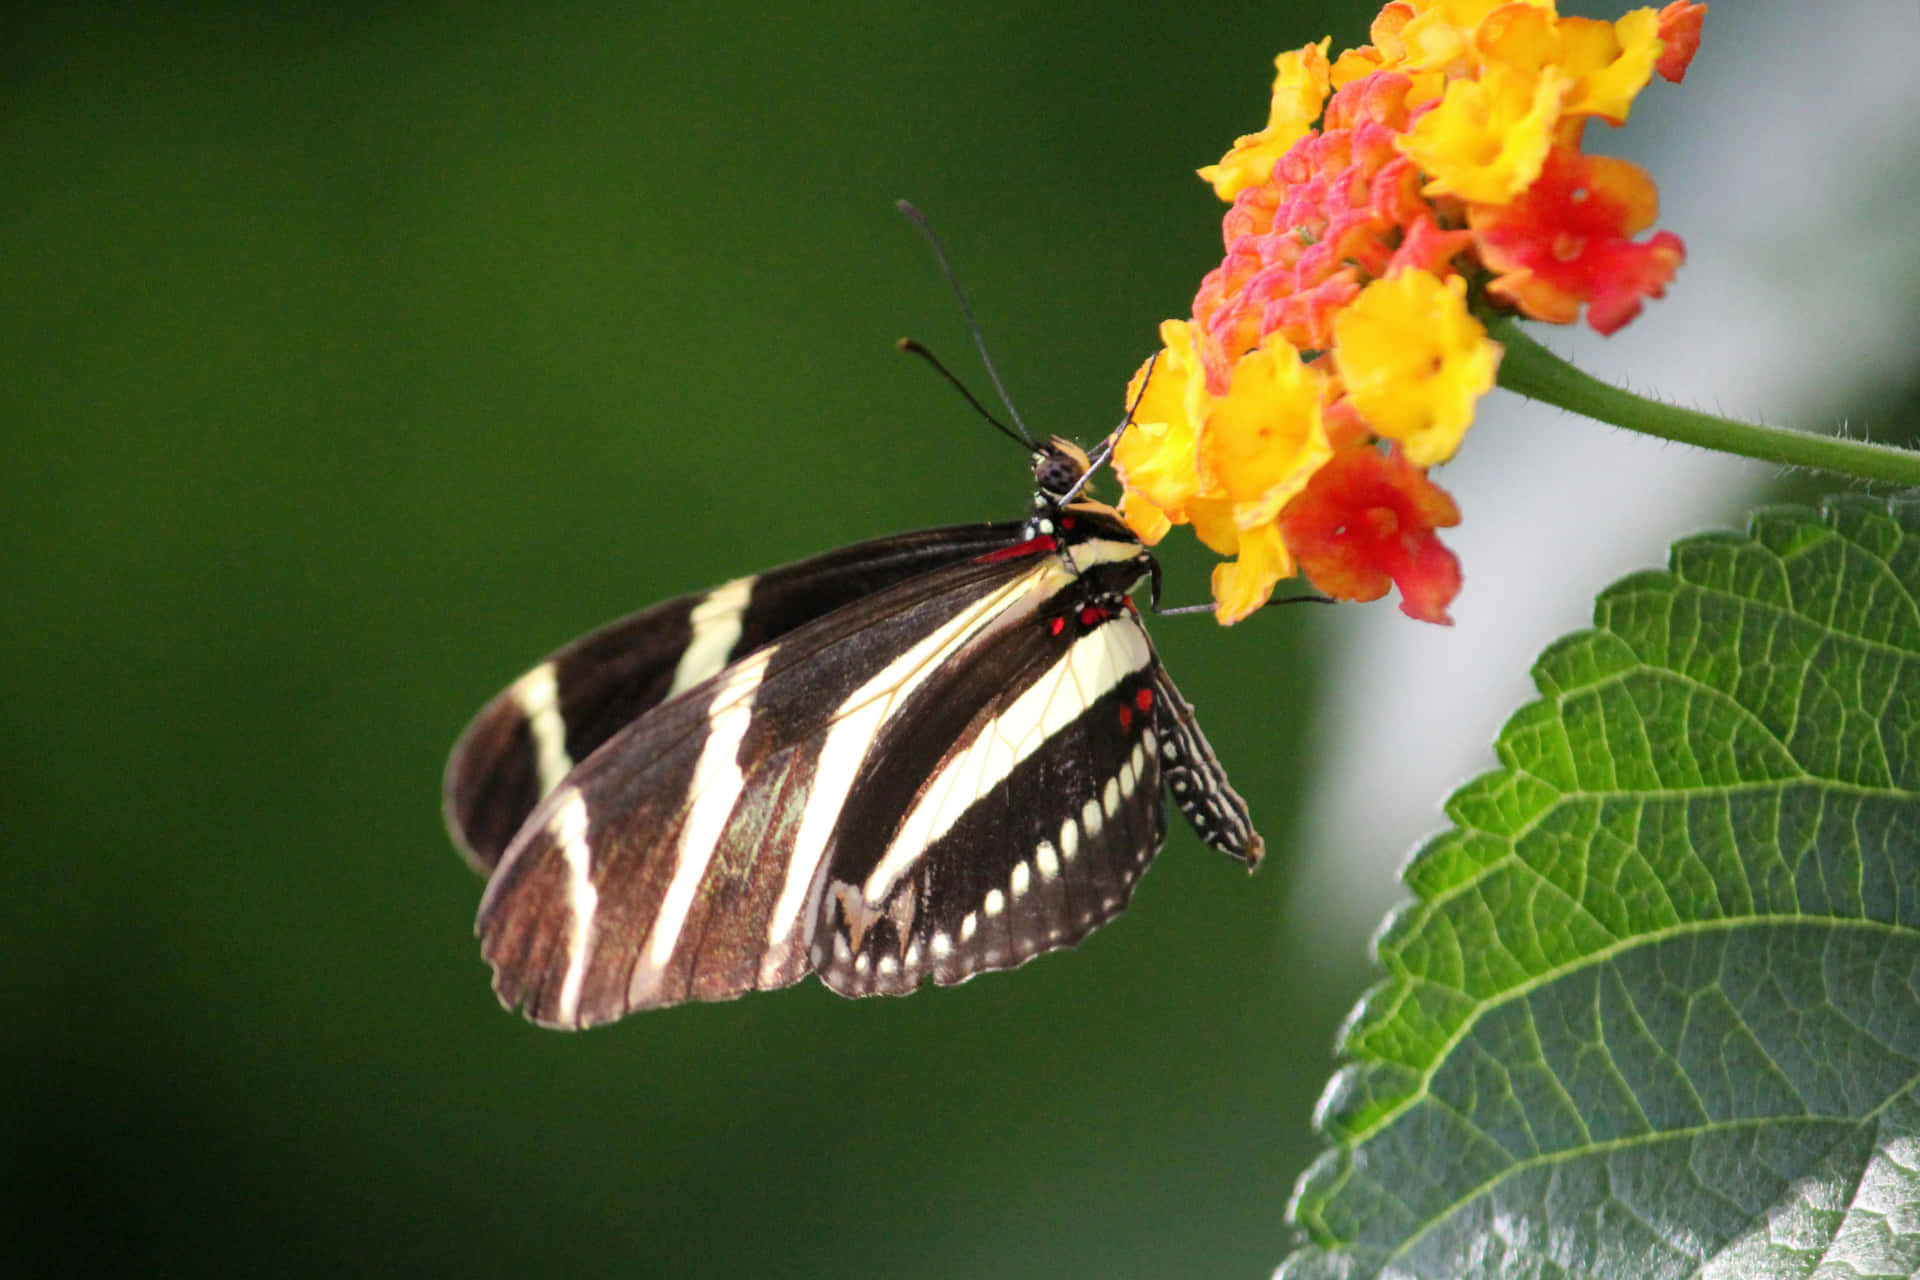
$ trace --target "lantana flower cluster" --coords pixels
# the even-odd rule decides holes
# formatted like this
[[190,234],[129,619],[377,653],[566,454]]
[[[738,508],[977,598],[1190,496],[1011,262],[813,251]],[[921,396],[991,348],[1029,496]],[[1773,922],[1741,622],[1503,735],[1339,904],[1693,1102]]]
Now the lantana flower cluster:
[[1338,600],[1375,600],[1397,585],[1407,615],[1442,624],[1460,584],[1460,565],[1435,532],[1459,523],[1458,506],[1427,475],[1456,452],[1480,397],[1493,386],[1501,354],[1474,310],[1501,310],[1552,323],[1586,322],[1603,334],[1619,329],[1662,292],[1685,256],[1680,239],[1666,231],[1638,241],[1657,215],[1655,184],[1635,165],[1582,151],[1583,129],[1594,116],[1619,125],[1653,74],[1680,81],[1698,43],[1705,6],[1685,0],[1607,21],[1558,16],[1551,0],[1395,0],[1372,23],[1371,43],[1328,60],[1328,39],[1278,56],[1269,123],[1199,173],[1231,207],[1223,219],[1224,261],[1201,282],[1190,318],[1161,325],[1164,349],[1140,368],[1127,392],[1133,419],[1114,449],[1125,519],[1150,544],[1183,522],[1227,562],[1214,569],[1216,616],[1235,622],[1265,604],[1279,581],[1298,573]]

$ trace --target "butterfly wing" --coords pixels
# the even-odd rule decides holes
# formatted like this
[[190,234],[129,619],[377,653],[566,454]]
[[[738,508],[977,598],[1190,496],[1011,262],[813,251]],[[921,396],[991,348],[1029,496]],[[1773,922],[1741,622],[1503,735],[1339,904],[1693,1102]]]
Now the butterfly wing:
[[1165,841],[1165,784],[1202,841],[1253,867],[1261,858],[1263,843],[1131,606],[1088,583],[996,638],[990,660],[955,664],[949,679],[929,684],[875,743],[872,762],[849,799],[825,892],[818,905],[810,961],[825,983],[843,995],[910,993],[924,978],[948,986],[984,971],[1015,967],[1046,951],[1072,946],[1125,910],[1136,885]]
[[1070,567],[1046,537],[923,573],[784,634],[619,730],[570,772],[529,817],[488,884],[477,927],[502,1000],[547,1026],[582,1027],[650,1007],[786,985],[813,969],[842,994],[903,993],[925,979],[948,984],[1074,943],[1120,912],[1165,837],[1164,778],[1209,844],[1252,862],[1260,841],[1159,661],[1125,593],[1151,566],[1139,545],[1115,525]]
[[1264,857],[1264,842],[1253,827],[1246,803],[1233,788],[1199,725],[1193,708],[1179,692],[1164,667],[1157,667],[1154,674],[1156,728],[1162,775],[1175,803],[1202,842],[1246,864],[1251,872]]
[[502,857],[482,901],[477,930],[503,1000],[548,1025],[585,1026],[638,1009],[690,999],[717,999],[792,982],[807,972],[810,924],[844,806],[876,737],[921,686],[985,638],[1030,614],[1072,579],[1051,554],[982,558],[921,573],[791,631],[615,732],[538,805]]
[[929,683],[875,742],[872,761],[849,798],[826,887],[817,908],[810,961],[829,986],[845,995],[906,993],[928,978],[944,986],[1074,944],[1125,909],[1135,884],[1163,844],[1166,828],[1154,707],[1157,660],[1138,618],[1116,599],[1108,608],[1090,603],[1076,590],[994,640],[992,659],[955,665],[948,679]]
[[671,697],[707,679],[745,655],[836,609],[944,565],[959,563],[1018,541],[1021,527],[1015,522],[947,527],[870,540],[701,592],[665,601],[601,628],[553,653],[487,704],[465,730],[450,758],[444,778],[444,810],[454,841],[478,872],[488,875],[537,805],[571,769],[620,731]]

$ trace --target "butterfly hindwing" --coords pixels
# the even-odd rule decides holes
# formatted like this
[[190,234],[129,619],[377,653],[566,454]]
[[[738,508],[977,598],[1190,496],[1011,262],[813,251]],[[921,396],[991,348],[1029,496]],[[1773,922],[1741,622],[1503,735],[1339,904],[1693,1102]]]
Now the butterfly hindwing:
[[[838,844],[815,922],[812,964],[829,986],[845,995],[908,993],[924,979],[951,985],[982,971],[1014,967],[1043,952],[1072,945],[1125,909],[1135,883],[1165,840],[1165,816],[1152,707],[1157,660],[1138,620],[1122,602],[1096,606],[1088,590],[1075,590],[1013,632],[995,636],[993,650],[920,694],[925,706],[900,717],[896,742],[878,741],[871,766],[848,802],[849,839]],[[908,748],[929,732],[945,748],[931,765]],[[999,672],[998,688],[970,688],[992,672]]]
[[1264,842],[1254,829],[1245,802],[1234,789],[1198,724],[1194,709],[1179,692],[1164,667],[1156,666],[1153,675],[1154,705],[1162,775],[1174,802],[1202,842],[1255,868],[1264,855]]
[[664,602],[604,626],[552,654],[492,700],[472,721],[449,759],[444,789],[448,826],[471,865],[489,874],[534,809],[576,763],[666,699],[706,679],[753,650],[827,613],[943,565],[958,563],[1018,540],[1018,523],[954,526],[872,540]]

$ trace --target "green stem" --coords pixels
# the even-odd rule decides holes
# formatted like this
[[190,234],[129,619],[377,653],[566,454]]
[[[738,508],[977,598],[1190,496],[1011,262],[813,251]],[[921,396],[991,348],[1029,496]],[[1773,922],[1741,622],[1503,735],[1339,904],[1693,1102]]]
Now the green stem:
[[1490,334],[1505,347],[1497,384],[1509,390],[1628,430],[1785,466],[1809,468],[1903,486],[1920,486],[1920,452],[1737,421],[1647,399],[1599,380],[1574,367],[1528,336],[1512,316],[1485,317]]

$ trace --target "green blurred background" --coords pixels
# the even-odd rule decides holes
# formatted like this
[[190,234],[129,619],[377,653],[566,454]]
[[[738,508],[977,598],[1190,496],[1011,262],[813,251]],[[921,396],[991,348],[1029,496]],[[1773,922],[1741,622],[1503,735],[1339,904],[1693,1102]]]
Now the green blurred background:
[[[1024,462],[891,340],[910,332],[982,382],[930,256],[890,203],[911,196],[944,229],[1017,400],[1035,427],[1093,437],[1119,418],[1124,382],[1217,254],[1217,205],[1190,171],[1261,119],[1273,52],[1326,30],[1357,41],[1364,16],[1229,5],[1203,25],[1169,7],[847,4],[829,11],[715,5],[195,6],[9,9],[1,59],[6,471],[4,805],[13,851],[0,871],[8,1256],[59,1270],[693,1275],[1260,1274],[1283,1253],[1283,1197],[1309,1154],[1309,1116],[1338,1018],[1365,978],[1357,939],[1336,969],[1308,969],[1278,938],[1314,618],[1219,633],[1202,619],[1160,625],[1163,650],[1277,848],[1252,881],[1180,829],[1128,918],[1072,955],[911,1000],[844,1002],[817,986],[640,1018],[581,1037],[539,1032],[497,1008],[470,932],[480,890],[443,835],[437,790],[444,754],[470,712],[551,645],[653,598],[904,527],[1017,515],[1027,496]],[[1204,561],[1175,555],[1174,596],[1204,597]],[[1278,672],[1248,695],[1248,664]]]
[[[1602,570],[1517,569],[1521,550],[1583,548],[1649,517],[1615,499],[1587,515],[1577,485],[1605,473],[1645,491],[1685,456],[1656,445],[1628,466],[1567,459],[1510,479],[1495,408],[1456,468],[1471,582],[1453,633],[1408,627],[1390,610],[1296,610],[1231,630],[1166,619],[1155,635],[1270,841],[1270,863],[1251,880],[1178,828],[1130,914],[1073,954],[908,1000],[841,1001],[814,983],[725,1005],[665,1011],[577,1037],[537,1031],[496,1007],[470,931],[479,891],[439,824],[443,754],[476,707],[548,648],[637,605],[869,535],[1021,511],[1024,463],[891,340],[912,333],[985,388],[932,259],[890,203],[910,196],[943,228],[1015,396],[1035,428],[1093,438],[1119,418],[1124,382],[1217,256],[1218,205],[1190,171],[1261,121],[1274,52],[1330,31],[1338,48],[1362,40],[1369,11],[1347,6],[879,5],[563,5],[13,6],[0,38],[0,435],[5,451],[0,810],[12,838],[0,871],[5,1271],[925,1276],[1264,1275],[1285,1251],[1284,1198],[1315,1148],[1308,1126],[1338,1020],[1366,983],[1365,924],[1446,787],[1403,780],[1415,760],[1463,780],[1513,698],[1478,697],[1465,764],[1428,746],[1411,713],[1448,723],[1446,655],[1520,693],[1527,654],[1580,617],[1595,587],[1702,520],[1700,491]],[[1827,422],[1840,406],[1906,406],[1854,421],[1877,436],[1914,418],[1910,130],[1903,169],[1867,146],[1803,148],[1781,182],[1816,218],[1857,203],[1845,235],[1812,240],[1754,222],[1792,200],[1730,181],[1686,197],[1687,164],[1659,170],[1692,255],[1674,299],[1604,349],[1638,386],[1701,370],[1697,400],[1734,409],[1769,376],[1794,392],[1775,420]],[[1753,105],[1809,61],[1796,8],[1769,2],[1709,30],[1711,61],[1656,110],[1652,136],[1677,135],[1687,109],[1770,132],[1750,148],[1693,129],[1724,157],[1770,154],[1792,116]],[[1884,88],[1871,120],[1910,120],[1913,76],[1860,63],[1920,27],[1909,0],[1859,0],[1847,78],[1809,67],[1826,112]],[[1288,901],[1307,857],[1300,818],[1343,777],[1359,834],[1313,836],[1324,867],[1354,863],[1365,911]],[[1416,654],[1325,677],[1357,624],[1407,637]],[[1164,554],[1176,603],[1203,598],[1207,561],[1180,538]],[[1580,522],[1569,534],[1500,531],[1523,494]],[[1827,155],[1873,163],[1874,196],[1805,168]],[[1376,744],[1385,763],[1336,761],[1315,723]],[[1744,301],[1815,295],[1827,280],[1852,317]],[[1350,688],[1387,690],[1384,713],[1333,716]],[[1793,354],[1877,389],[1874,401],[1808,376]],[[1560,589],[1559,614],[1522,625],[1516,603]],[[1740,78],[1741,31],[1776,62]],[[1779,316],[1770,348],[1728,325]]]

